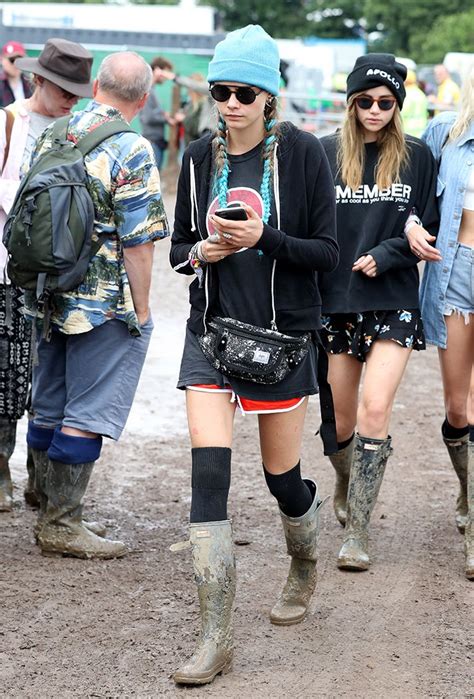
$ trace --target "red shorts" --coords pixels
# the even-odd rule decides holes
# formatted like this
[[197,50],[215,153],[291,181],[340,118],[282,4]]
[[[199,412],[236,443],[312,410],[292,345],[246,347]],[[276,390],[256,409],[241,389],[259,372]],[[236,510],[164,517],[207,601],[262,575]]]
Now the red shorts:
[[222,388],[217,385],[211,384],[186,385],[186,389],[205,392],[212,392],[216,391],[222,393],[227,393],[231,394],[231,401],[237,402],[243,414],[261,414],[287,412],[297,408],[304,401],[305,397],[293,398],[282,400],[258,400],[243,398],[235,394],[229,384]]

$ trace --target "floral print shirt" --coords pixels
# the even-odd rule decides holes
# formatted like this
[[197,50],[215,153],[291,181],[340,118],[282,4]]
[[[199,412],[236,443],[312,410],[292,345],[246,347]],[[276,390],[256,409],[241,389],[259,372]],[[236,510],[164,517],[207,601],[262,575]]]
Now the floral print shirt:
[[[161,194],[159,174],[155,163],[151,146],[147,140],[133,132],[123,132],[107,139],[85,156],[84,161],[90,180],[90,191],[96,211],[96,232],[107,233],[105,242],[91,261],[85,278],[75,290],[55,294],[51,323],[66,335],[87,332],[113,318],[126,322],[132,334],[140,334],[139,322],[134,309],[130,286],[124,264],[123,249],[162,239],[170,234]],[[75,142],[106,121],[123,117],[119,110],[91,100],[84,110],[73,114],[68,130],[68,139]],[[52,128],[48,127],[40,137],[32,154],[32,162],[51,145]],[[29,293],[27,303],[29,314],[38,314]]]

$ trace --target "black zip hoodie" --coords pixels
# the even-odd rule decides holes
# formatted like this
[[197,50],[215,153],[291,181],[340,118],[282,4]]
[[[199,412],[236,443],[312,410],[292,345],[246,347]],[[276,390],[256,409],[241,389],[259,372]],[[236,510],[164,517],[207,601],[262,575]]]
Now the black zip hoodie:
[[[334,184],[326,156],[318,140],[310,134],[299,130],[292,124],[285,122],[281,124],[277,153],[279,188],[278,194],[281,214],[281,231],[264,223],[263,233],[256,247],[265,255],[276,261],[275,282],[276,323],[281,332],[296,332],[320,329],[321,299],[317,283],[317,272],[329,272],[336,268],[338,260],[338,248],[336,240]],[[192,143],[185,152],[179,179],[170,257],[171,265],[175,268],[187,261],[190,249],[198,241],[207,237],[206,218],[212,174],[212,136],[207,135]],[[204,271],[206,276],[205,283],[200,286],[197,278],[190,285],[191,312],[188,324],[192,332],[203,333],[203,316],[217,306],[218,284],[214,283],[212,265],[206,265]],[[185,274],[195,274],[189,263],[177,270]]]

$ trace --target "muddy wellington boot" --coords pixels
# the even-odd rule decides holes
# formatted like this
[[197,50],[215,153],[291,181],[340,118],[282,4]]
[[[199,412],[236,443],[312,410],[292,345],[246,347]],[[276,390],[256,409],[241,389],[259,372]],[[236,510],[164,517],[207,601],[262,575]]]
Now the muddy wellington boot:
[[316,565],[317,561],[317,546],[319,531],[319,512],[323,503],[319,497],[316,482],[305,478],[305,481],[313,492],[313,502],[310,508],[302,517],[289,517],[280,511],[287,547],[287,551],[291,558],[290,568],[285,586],[270,614],[270,621],[277,625],[290,625],[298,623],[304,619],[317,581]]
[[35,489],[35,467],[32,447],[28,446],[27,449],[27,460],[26,465],[28,477],[27,483],[24,489],[24,498],[26,503],[34,508],[39,508],[39,498]]
[[232,609],[236,585],[235,563],[233,551],[231,523],[226,520],[206,523],[194,523],[190,525],[190,540],[194,567],[195,581],[197,585],[201,617],[201,634],[196,650],[192,656],[172,677],[177,684],[203,684],[210,683],[216,675],[228,669],[231,663],[233,654]]
[[456,504],[456,514],[455,519],[458,530],[462,533],[464,532],[468,518],[467,493],[467,477],[468,455],[468,436],[467,434],[462,437],[457,439],[452,439],[442,438],[445,444],[452,464],[460,483],[460,489]]
[[[39,512],[37,521],[33,529],[36,542],[38,543],[38,534],[43,525],[48,502],[46,492],[46,478],[49,467],[49,458],[47,452],[29,447],[28,450],[30,459],[30,453],[34,464],[34,491],[38,501]],[[105,537],[106,533],[106,527],[97,522],[90,522],[82,520],[84,526],[98,536]]]
[[368,530],[371,514],[379,492],[388,458],[391,452],[391,438],[381,439],[370,439],[356,435],[349,483],[347,505],[347,517],[344,542],[339,554],[337,564],[340,569],[359,571],[368,570],[370,563],[368,552]]
[[464,542],[465,550],[465,575],[470,580],[474,580],[474,441],[468,441],[468,476],[467,480],[468,508],[468,520],[465,527],[465,538]]
[[336,481],[333,502],[334,511],[339,522],[344,526],[346,522],[347,514],[346,506],[351,464],[352,462],[355,438],[355,434],[348,445],[334,454],[329,456],[330,461],[336,472]]
[[16,430],[17,422],[0,418],[0,512],[10,512],[13,508],[13,488],[9,466],[9,461],[14,451],[16,436]]
[[44,492],[47,500],[46,509],[41,518],[41,525],[37,533],[37,540],[43,555],[62,555],[88,559],[97,558],[104,559],[117,558],[127,554],[127,548],[122,542],[105,539],[98,536],[85,526],[82,520],[82,498],[85,493],[95,462],[79,464],[67,464],[49,459],[49,463],[44,480]]

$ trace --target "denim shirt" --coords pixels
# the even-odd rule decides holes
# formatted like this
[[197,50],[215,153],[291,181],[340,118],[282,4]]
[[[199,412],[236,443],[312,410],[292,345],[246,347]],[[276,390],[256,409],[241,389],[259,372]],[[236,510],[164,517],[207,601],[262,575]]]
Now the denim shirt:
[[453,112],[445,112],[434,118],[429,124],[422,137],[430,148],[435,159],[440,163],[437,184],[437,196],[441,218],[436,247],[440,250],[442,261],[426,263],[420,291],[423,322],[427,341],[445,350],[447,343],[447,331],[443,312],[445,307],[445,298],[457,248],[457,242],[461,219],[466,188],[471,170],[474,165],[474,120],[463,135],[454,142],[445,143],[450,129],[458,115]]

